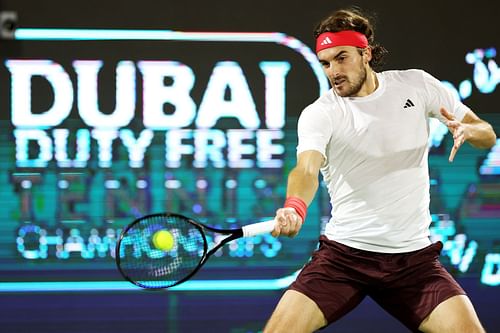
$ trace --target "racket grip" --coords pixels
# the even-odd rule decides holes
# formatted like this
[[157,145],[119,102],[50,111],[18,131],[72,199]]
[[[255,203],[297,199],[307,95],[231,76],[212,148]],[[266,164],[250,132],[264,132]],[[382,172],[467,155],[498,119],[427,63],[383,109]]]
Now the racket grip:
[[275,225],[275,220],[272,220],[268,221],[250,224],[242,227],[243,235],[245,237],[249,237],[262,234],[269,233],[273,230]]

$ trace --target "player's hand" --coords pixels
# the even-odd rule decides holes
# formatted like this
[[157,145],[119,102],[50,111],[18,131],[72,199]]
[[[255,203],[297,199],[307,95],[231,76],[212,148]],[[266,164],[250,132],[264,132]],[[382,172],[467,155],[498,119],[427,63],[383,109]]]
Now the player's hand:
[[458,150],[461,146],[467,139],[467,125],[461,122],[456,120],[455,116],[449,112],[445,108],[441,108],[440,111],[441,115],[445,118],[445,124],[453,135],[454,144],[450,153],[449,158],[449,162],[452,162]]
[[277,210],[275,219],[276,223],[275,227],[271,234],[275,237],[282,235],[290,237],[295,237],[299,232],[301,228],[303,222],[301,218],[297,213],[294,208],[281,208]]

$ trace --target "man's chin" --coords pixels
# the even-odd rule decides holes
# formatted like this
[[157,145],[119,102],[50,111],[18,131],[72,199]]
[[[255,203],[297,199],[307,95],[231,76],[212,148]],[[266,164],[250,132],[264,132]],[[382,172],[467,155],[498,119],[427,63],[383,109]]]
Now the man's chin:
[[355,88],[348,86],[347,87],[342,85],[341,89],[335,86],[333,88],[337,95],[341,97],[356,97],[360,90],[360,87],[355,87]]
[[350,96],[349,92],[344,90],[340,90],[336,88],[334,88],[334,90],[338,96],[343,97],[348,97]]

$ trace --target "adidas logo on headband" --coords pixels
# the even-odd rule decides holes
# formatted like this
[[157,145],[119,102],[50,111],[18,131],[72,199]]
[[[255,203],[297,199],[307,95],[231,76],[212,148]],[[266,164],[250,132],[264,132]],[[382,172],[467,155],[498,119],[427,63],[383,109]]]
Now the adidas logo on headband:
[[368,41],[365,35],[359,32],[352,30],[343,30],[345,31],[333,32],[325,32],[319,35],[316,41],[316,53],[317,53],[324,49],[333,47],[338,46],[352,46],[362,48],[366,48],[368,45]]
[[329,37],[327,35],[322,42],[319,44],[323,46],[324,45],[332,44],[333,43]]

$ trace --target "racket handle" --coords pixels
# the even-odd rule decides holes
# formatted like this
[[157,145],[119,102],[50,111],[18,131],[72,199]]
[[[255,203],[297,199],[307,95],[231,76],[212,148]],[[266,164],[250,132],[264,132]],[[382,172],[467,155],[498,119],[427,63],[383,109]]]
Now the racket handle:
[[262,234],[269,233],[273,230],[275,225],[275,220],[272,220],[268,221],[250,224],[242,227],[243,235],[245,237],[249,237]]

